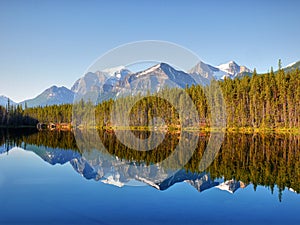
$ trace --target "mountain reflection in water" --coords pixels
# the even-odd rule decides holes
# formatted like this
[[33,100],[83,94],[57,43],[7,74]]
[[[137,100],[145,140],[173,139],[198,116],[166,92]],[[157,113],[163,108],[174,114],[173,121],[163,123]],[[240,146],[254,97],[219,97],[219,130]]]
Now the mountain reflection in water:
[[[134,151],[120,143],[113,132],[98,131],[98,141],[88,142],[86,138],[91,136],[89,132],[76,131],[77,140],[72,132],[43,131],[38,133],[34,130],[24,129],[26,130],[0,130],[0,153],[9,154],[10,149],[17,146],[27,151],[33,152],[46,162],[52,165],[70,163],[74,169],[86,179],[91,179],[120,187],[127,185],[149,185],[160,190],[166,190],[176,183],[187,182],[200,192],[215,187],[233,193],[239,188],[243,188],[252,183],[255,190],[258,185],[269,187],[272,193],[276,185],[279,190],[279,200],[284,189],[288,189],[300,193],[300,136],[288,134],[243,134],[227,133],[219,153],[208,168],[204,171],[199,171],[199,164],[210,137],[210,133],[189,133],[187,138],[198,137],[198,146],[183,168],[172,167],[178,165],[175,161],[184,161],[179,154],[168,164],[159,164],[172,154],[179,140],[179,135],[173,134],[165,134],[164,141],[156,148],[150,151]],[[142,139],[149,136],[151,132],[135,131],[135,136]]]

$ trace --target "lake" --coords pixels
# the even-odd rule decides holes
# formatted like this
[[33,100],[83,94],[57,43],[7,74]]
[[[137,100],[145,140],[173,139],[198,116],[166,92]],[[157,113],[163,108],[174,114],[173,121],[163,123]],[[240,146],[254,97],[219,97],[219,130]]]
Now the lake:
[[[122,224],[227,224],[300,224],[300,143],[300,136],[288,134],[250,134],[226,133],[220,149],[210,154],[206,151],[213,134],[192,132],[183,134],[174,134],[144,131],[133,131],[131,147],[123,143],[128,141],[127,131],[112,132],[104,131],[74,131],[76,132],[42,131],[38,132],[34,129],[1,129],[0,134],[0,224],[101,224],[105,225]],[[132,146],[146,146],[146,150],[136,151]],[[156,146],[150,146],[149,137]],[[136,142],[143,139],[148,143]],[[204,171],[200,165],[206,165]]]

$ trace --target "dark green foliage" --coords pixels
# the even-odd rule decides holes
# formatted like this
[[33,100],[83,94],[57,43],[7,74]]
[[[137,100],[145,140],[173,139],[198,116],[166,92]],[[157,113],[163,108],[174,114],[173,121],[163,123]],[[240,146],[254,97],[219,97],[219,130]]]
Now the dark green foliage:
[[24,110],[24,114],[36,119],[38,121],[42,123],[51,123],[49,122],[57,123],[61,123],[63,122],[67,123],[71,123],[72,119],[72,104],[67,104],[63,105],[56,105],[41,107],[28,108]]
[[6,108],[0,106],[0,126],[16,127],[23,126],[36,126],[37,122],[47,123],[51,122],[56,123],[62,123],[60,122],[70,123],[72,119],[72,104],[61,105],[57,105],[42,107],[27,108],[23,109],[21,105],[17,105],[11,106],[8,101],[8,104]]
[[53,148],[57,148],[69,150],[70,149],[78,151],[78,149],[74,135],[70,132],[54,131],[47,131],[47,130],[39,132],[36,128],[21,128],[17,129],[13,128],[0,128],[0,146],[4,144],[8,150],[15,146],[21,147],[23,143],[25,145],[22,147],[26,149],[26,145],[30,145],[43,146]]
[[38,122],[38,120],[36,118],[32,117],[27,113],[23,109],[21,105],[10,105],[10,104],[9,100],[5,109],[3,106],[0,106],[0,126],[5,127],[10,127],[29,126],[35,126]]

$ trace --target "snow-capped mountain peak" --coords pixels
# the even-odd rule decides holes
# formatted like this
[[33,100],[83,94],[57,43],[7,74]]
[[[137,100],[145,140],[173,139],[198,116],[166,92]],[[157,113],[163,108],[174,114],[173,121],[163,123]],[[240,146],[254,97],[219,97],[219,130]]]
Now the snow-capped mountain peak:
[[241,181],[236,181],[232,179],[233,180],[229,180],[225,181],[217,186],[215,187],[221,190],[226,191],[232,194],[238,189],[241,187],[240,182]]
[[149,74],[155,71],[156,70],[160,69],[161,67],[161,63],[160,63],[158,64],[157,64],[143,71],[137,73],[136,76],[137,77],[138,77]]
[[217,66],[212,66],[208,64],[206,64],[202,62],[201,61],[192,68],[190,69],[189,73],[194,77],[198,75],[199,77],[199,75],[203,78],[207,79],[209,81],[213,79],[220,80],[222,80],[227,77],[230,78],[234,78],[243,73],[244,72],[251,72],[251,70],[244,66],[240,66],[234,61],[232,60],[228,62]]
[[118,67],[108,68],[101,71],[102,72],[106,74],[107,74],[108,77],[114,77],[118,79],[122,79],[123,78],[127,75],[131,73],[130,69],[129,71],[125,66],[116,66]]
[[132,72],[125,67],[123,66],[116,66],[118,67],[108,68],[101,71],[91,72],[86,73],[83,77],[77,80],[72,87],[71,90],[75,92],[76,93],[83,95],[90,91],[96,91],[100,93],[104,91],[109,91],[119,83],[117,82],[124,80],[124,78]]
[[201,75],[201,76],[210,80],[214,78],[213,76],[214,72],[218,71],[218,69],[212,66],[201,61],[199,61],[195,66],[188,71],[190,73],[188,74],[197,75],[195,74]]
[[117,67],[107,68],[101,71],[112,75],[113,75],[117,72],[121,71],[121,70],[125,69],[125,66],[115,66]]
[[159,63],[143,71],[132,74],[128,77],[128,81],[133,89],[145,89],[152,90],[156,90],[156,91],[165,86],[172,87],[180,87],[184,88],[187,84],[189,86],[193,84],[197,84],[194,78],[189,74],[183,71],[177,70],[171,66],[165,63]]
[[113,185],[119,187],[123,187],[125,184],[124,183],[120,181],[120,174],[118,173],[114,175],[110,175],[105,179],[101,180],[102,183]]
[[251,70],[244,66],[239,66],[236,62],[231,60],[231,61],[228,62],[215,67],[222,71],[226,72],[229,76],[233,76],[234,77],[239,74],[243,72],[251,72]]

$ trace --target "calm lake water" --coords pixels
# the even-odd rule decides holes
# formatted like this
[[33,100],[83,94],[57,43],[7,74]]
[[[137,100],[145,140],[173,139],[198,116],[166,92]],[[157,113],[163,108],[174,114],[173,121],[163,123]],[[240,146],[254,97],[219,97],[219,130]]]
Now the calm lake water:
[[[205,154],[211,134],[205,133],[189,133],[182,136],[178,134],[163,134],[163,142],[150,151],[136,151],[122,144],[122,131],[117,138],[116,133],[100,131],[90,133],[77,131],[74,134],[70,132],[39,132],[27,130],[0,130],[0,224],[101,224],[105,225],[122,224],[228,224],[300,224],[300,145],[300,137],[292,135],[252,134],[226,134],[220,150],[207,158]],[[134,132],[136,139],[145,140],[151,136],[154,143],[161,138],[160,134],[155,136],[149,132]],[[183,139],[186,141],[182,147],[188,149],[187,143],[198,141],[193,152],[176,151]],[[202,157],[209,162],[208,167],[203,171],[200,166]],[[141,144],[133,140],[133,145]]]

